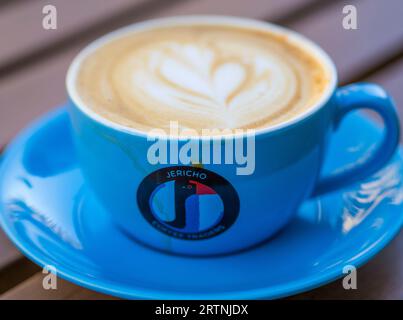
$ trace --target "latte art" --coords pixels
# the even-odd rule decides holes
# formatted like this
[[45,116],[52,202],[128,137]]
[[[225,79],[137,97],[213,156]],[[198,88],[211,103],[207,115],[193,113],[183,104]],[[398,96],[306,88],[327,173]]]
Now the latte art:
[[253,128],[261,128],[283,122],[301,113],[311,106],[319,99],[329,82],[321,64],[308,53],[283,37],[259,30],[233,27],[204,25],[190,25],[155,29],[131,34],[117,39],[101,47],[87,57],[81,65],[76,83],[78,92],[82,100],[97,113],[117,123],[142,130],[157,128],[168,129],[170,121],[177,121],[181,127],[196,129]]
[[214,126],[220,128],[229,128],[246,126],[250,121],[257,121],[263,113],[271,115],[284,108],[293,98],[297,94],[296,90],[298,79],[292,69],[277,57],[258,51],[239,48],[225,48],[209,43],[200,43],[196,45],[191,43],[163,43],[160,48],[155,48],[150,52],[145,51],[139,60],[133,58],[133,64],[128,61],[123,61],[116,77],[120,82],[117,87],[121,88],[120,93],[129,96],[132,103],[141,101],[141,105],[153,106],[153,110],[159,109],[162,113],[168,108],[180,114],[184,112],[195,119],[181,119],[180,123],[185,125],[204,116],[208,122],[214,122]]

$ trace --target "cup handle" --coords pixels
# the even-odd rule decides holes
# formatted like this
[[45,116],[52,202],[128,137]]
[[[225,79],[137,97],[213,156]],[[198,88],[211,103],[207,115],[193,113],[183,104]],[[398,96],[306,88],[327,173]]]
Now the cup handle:
[[316,196],[344,187],[369,176],[384,166],[390,159],[397,148],[400,134],[399,119],[393,102],[384,89],[377,85],[368,83],[360,83],[346,86],[338,89],[336,93],[336,107],[334,128],[338,129],[340,123],[343,117],[351,111],[358,109],[369,109],[378,113],[384,121],[385,133],[382,142],[372,155],[362,162],[357,162],[344,171],[326,177],[320,178],[312,195]]

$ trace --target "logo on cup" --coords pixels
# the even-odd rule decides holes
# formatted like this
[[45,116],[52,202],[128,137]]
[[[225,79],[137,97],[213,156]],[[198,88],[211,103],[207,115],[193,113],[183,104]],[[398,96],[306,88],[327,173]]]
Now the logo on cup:
[[199,167],[183,166],[175,166],[157,170],[146,177],[141,183],[137,192],[138,205],[143,216],[153,227],[163,233],[176,238],[186,240],[201,240],[213,237],[227,230],[234,223],[238,216],[240,203],[238,195],[235,189],[227,180],[215,173]]

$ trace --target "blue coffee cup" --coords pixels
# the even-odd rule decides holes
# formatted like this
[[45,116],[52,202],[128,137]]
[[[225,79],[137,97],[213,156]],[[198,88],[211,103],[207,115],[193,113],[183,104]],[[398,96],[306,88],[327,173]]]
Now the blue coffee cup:
[[[308,198],[337,190],[367,177],[383,167],[395,152],[399,138],[399,122],[393,101],[383,89],[375,84],[359,83],[336,89],[337,76],[334,64],[325,52],[312,42],[295,32],[270,24],[247,19],[211,16],[189,16],[160,19],[136,24],[112,33],[92,43],[77,56],[70,67],[67,77],[67,89],[69,97],[69,107],[77,152],[86,183],[103,206],[111,215],[111,220],[128,238],[164,252],[192,255],[213,255],[230,253],[249,248],[268,239],[290,222],[302,202]],[[80,63],[92,52],[111,40],[132,32],[156,27],[185,24],[191,22],[253,27],[286,36],[304,47],[324,64],[330,75],[329,85],[317,103],[292,119],[264,129],[256,130],[253,137],[254,149],[254,174],[238,174],[234,165],[209,163],[201,165],[192,165],[188,163],[153,163],[147,155],[155,140],[151,139],[148,133],[112,122],[91,110],[80,98],[76,91],[75,82]],[[331,134],[342,125],[343,117],[356,109],[369,109],[376,112],[383,119],[385,132],[380,145],[363,160],[354,162],[331,175],[323,177],[321,171]],[[194,137],[185,140],[172,136],[155,136],[169,145],[174,144],[180,149]],[[247,140],[249,136],[234,134],[230,137],[235,143]],[[225,139],[216,136],[211,139],[224,149]],[[97,212],[92,212],[93,219],[97,219]],[[167,152],[170,157],[172,149],[168,148]]]

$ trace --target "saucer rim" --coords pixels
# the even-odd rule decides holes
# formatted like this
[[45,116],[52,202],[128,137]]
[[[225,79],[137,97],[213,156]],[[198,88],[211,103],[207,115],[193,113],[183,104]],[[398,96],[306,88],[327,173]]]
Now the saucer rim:
[[[246,290],[239,290],[215,293],[196,293],[180,291],[172,291],[151,289],[140,287],[135,288],[125,285],[121,285],[117,282],[95,279],[70,269],[61,265],[57,265],[57,276],[80,286],[109,295],[129,299],[195,300],[250,299],[275,299],[295,295],[299,293],[308,291],[339,279],[343,276],[339,269],[333,268],[326,272],[319,275],[314,274],[305,278],[279,285],[262,287]],[[16,152],[19,146],[23,145],[29,136],[55,118],[67,112],[64,104],[55,110],[47,113],[35,121],[20,133],[5,149],[0,157],[0,174],[2,164]],[[46,263],[47,254],[43,254],[36,246],[31,246],[30,244],[19,238],[18,234],[13,232],[11,226],[7,223],[5,215],[0,212],[0,225],[8,237],[22,254],[42,268],[47,265],[52,265],[52,263]],[[392,226],[384,234],[381,240],[363,254],[349,262],[358,268],[373,258],[387,246],[399,233],[403,224],[403,215],[402,213]],[[399,146],[396,154],[402,161],[403,146]]]

